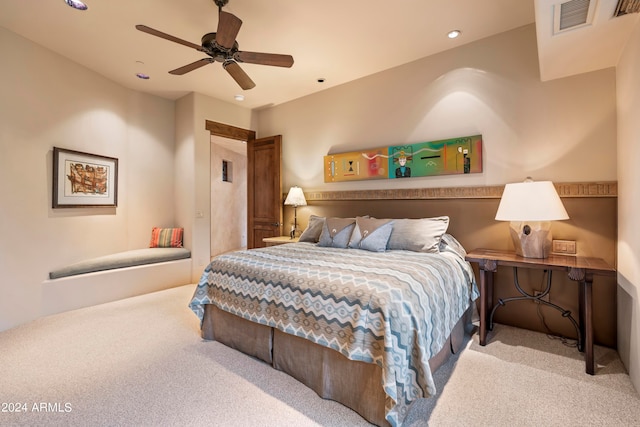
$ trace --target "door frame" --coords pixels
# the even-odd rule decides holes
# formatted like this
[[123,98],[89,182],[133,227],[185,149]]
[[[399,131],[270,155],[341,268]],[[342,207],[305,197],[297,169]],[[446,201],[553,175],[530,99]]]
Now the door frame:
[[[251,130],[241,128],[221,123],[208,120],[205,120],[205,127],[210,133],[212,135],[242,141],[246,141],[247,145],[247,150],[254,144],[256,137],[256,132]],[[249,236],[248,224],[245,224],[247,239]],[[209,227],[209,232],[211,232],[212,223]],[[247,187],[247,194],[249,190]],[[211,248],[209,250],[211,253]]]
[[205,120],[205,128],[213,135],[219,136],[223,137],[247,142],[247,144],[253,143],[256,137],[256,132],[251,130],[244,129],[221,123]]
[[[256,146],[256,132],[254,131],[208,120],[205,120],[205,128],[211,133],[209,134],[236,140],[246,141],[248,155]],[[249,210],[253,203],[252,192],[253,187],[249,181],[247,184],[247,206],[248,210],[247,237],[247,244],[249,248],[254,247],[255,243],[250,225],[251,220],[249,219],[252,214]],[[280,234],[282,229],[282,211],[281,209],[278,221],[278,234]],[[279,145],[278,151],[279,165],[281,164],[281,139],[277,140]],[[253,168],[249,154],[247,157],[247,170]],[[275,136],[258,140],[261,141],[269,138],[282,138],[279,136]],[[279,175],[279,180],[281,180],[281,175]],[[281,206],[282,200],[279,201]],[[279,198],[283,195],[279,194]],[[281,188],[279,193],[282,193]]]

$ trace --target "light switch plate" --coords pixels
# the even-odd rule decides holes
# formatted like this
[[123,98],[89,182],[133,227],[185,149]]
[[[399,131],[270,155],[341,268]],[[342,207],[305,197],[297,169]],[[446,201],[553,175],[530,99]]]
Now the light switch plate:
[[576,241],[568,240],[552,240],[552,252],[556,254],[572,255],[576,255],[577,252],[576,247]]

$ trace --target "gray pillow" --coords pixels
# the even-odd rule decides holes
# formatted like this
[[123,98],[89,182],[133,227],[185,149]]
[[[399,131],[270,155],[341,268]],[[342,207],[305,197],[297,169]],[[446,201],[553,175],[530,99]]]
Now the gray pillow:
[[321,217],[314,215],[310,215],[309,222],[307,228],[304,230],[299,239],[300,242],[305,242],[318,243],[319,239],[321,233],[325,222],[325,217]]
[[391,250],[406,250],[420,252],[438,253],[440,241],[443,234],[447,231],[449,220],[449,216],[441,216],[441,217],[414,219],[401,219],[395,220],[387,248]]
[[356,217],[356,224],[347,247],[377,252],[382,252],[386,251],[388,241],[393,228],[393,220],[389,219],[379,219],[363,217]]
[[351,237],[352,232],[355,227],[355,218],[326,218],[318,243],[319,246],[326,247],[347,248]]
[[465,249],[452,235],[445,233],[442,237],[439,246],[439,252],[451,252],[456,254],[463,259],[465,258],[467,254]]

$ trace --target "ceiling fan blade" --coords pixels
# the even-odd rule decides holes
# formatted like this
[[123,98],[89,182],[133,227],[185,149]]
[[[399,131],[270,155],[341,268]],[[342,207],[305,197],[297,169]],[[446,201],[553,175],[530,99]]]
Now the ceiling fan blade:
[[184,40],[162,32],[149,27],[144,25],[136,25],[136,29],[149,34],[183,45],[189,47],[193,48],[199,51],[205,51],[201,46]]
[[239,85],[243,90],[247,90],[251,89],[255,87],[255,83],[251,79],[237,63],[233,61],[228,61],[223,64],[224,68]]
[[199,60],[192,63],[168,72],[171,74],[176,75],[182,75],[199,68],[210,63],[214,62],[214,58],[206,58]]
[[237,36],[242,25],[242,21],[234,15],[228,12],[220,11],[219,16],[219,20],[216,35],[216,43],[221,46],[227,49],[231,49],[234,45]]
[[290,68],[294,62],[293,56],[288,55],[265,53],[238,51],[234,56],[235,59],[241,62],[272,66],[285,67]]

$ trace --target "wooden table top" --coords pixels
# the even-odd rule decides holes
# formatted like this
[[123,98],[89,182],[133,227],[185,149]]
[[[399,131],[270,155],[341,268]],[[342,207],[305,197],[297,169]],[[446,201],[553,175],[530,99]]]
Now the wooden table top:
[[561,255],[551,255],[546,258],[527,258],[517,255],[512,251],[508,251],[479,248],[471,251],[467,253],[466,260],[472,262],[477,262],[489,260],[493,260],[498,261],[500,265],[519,267],[531,267],[566,268],[572,268],[583,269],[607,275],[614,275],[616,270],[601,258]]

